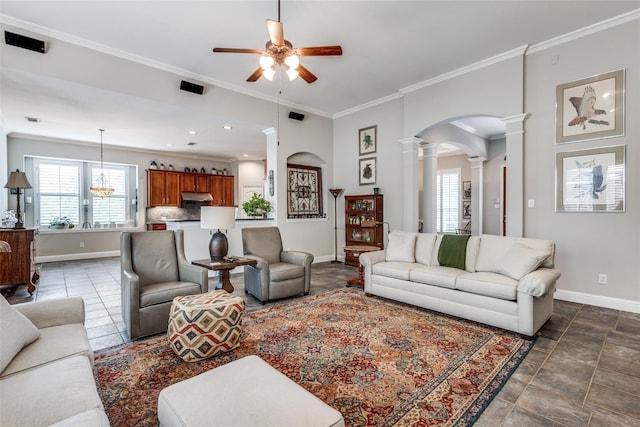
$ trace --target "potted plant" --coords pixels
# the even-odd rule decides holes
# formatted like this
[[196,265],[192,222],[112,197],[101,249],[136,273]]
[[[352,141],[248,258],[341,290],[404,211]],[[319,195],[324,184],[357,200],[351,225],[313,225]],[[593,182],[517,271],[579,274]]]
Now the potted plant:
[[262,195],[254,192],[250,200],[243,203],[242,206],[243,211],[249,216],[255,217],[258,216],[263,216],[272,211],[271,203],[265,199]]
[[75,226],[71,219],[65,216],[66,217],[58,217],[54,218],[50,221],[49,228],[54,228],[58,229],[67,228],[71,229]]

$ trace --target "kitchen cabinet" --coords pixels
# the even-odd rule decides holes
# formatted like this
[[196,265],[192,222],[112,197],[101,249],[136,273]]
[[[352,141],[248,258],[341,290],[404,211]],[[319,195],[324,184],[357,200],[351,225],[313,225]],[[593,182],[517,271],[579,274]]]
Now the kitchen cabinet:
[[192,192],[211,192],[211,175],[207,174],[197,173],[181,173],[181,191]]
[[147,204],[148,207],[163,206],[170,206],[179,207],[181,203],[180,196],[180,172],[159,170],[147,170],[147,180],[148,184],[147,195],[148,199]]
[[229,175],[211,175],[211,194],[213,198],[212,206],[234,206],[234,192],[235,186],[234,177]]

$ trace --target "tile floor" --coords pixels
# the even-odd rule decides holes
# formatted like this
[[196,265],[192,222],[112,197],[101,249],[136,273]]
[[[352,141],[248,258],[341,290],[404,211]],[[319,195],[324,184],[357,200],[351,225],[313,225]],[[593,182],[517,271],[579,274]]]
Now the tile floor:
[[[476,423],[478,427],[509,426],[640,426],[640,314],[631,313],[556,300],[554,315],[541,331],[536,345]],[[129,341],[122,321],[120,305],[120,271],[118,258],[47,263],[41,265],[40,284],[31,299],[23,286],[8,295],[9,302],[14,303],[78,295],[84,299],[86,306],[86,324],[92,348],[97,350]],[[356,269],[342,264],[323,263],[314,265],[312,272],[312,295],[343,286],[347,279],[356,276]],[[231,280],[236,288],[234,293],[245,297],[248,311],[261,307],[260,303],[243,292],[243,276],[233,274]]]

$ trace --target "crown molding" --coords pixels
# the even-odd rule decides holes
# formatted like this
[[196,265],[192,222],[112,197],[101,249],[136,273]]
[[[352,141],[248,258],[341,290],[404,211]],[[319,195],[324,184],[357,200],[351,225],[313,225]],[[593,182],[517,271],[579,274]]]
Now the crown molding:
[[224,82],[213,78],[176,67],[138,55],[133,54],[98,43],[63,32],[5,15],[0,13],[0,23],[25,30],[30,32],[99,52],[143,65],[180,76],[225,89],[262,100],[305,111],[305,112],[328,118],[332,118],[331,114],[305,105],[284,101],[274,96],[270,96],[235,85]]
[[393,100],[398,99],[403,97],[402,93],[397,92],[397,93],[392,94],[357,106],[334,114],[332,117],[334,119],[349,115],[359,111],[367,109],[375,106],[380,105]]
[[640,9],[637,9],[629,12],[583,28],[554,38],[531,46],[526,53],[527,55],[545,50],[555,46],[579,39],[598,32],[617,26],[636,20],[640,19]]

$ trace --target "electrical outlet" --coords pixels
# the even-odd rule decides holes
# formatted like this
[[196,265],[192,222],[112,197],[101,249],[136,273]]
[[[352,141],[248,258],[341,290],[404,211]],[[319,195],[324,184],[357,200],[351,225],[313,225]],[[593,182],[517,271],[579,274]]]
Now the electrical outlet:
[[80,248],[84,248],[85,247],[85,243],[84,242],[80,242],[80,244],[79,242]]
[[528,202],[528,207],[530,208],[534,208],[535,206],[535,200],[533,199],[529,199]]
[[599,274],[598,279],[598,283],[602,285],[606,285],[608,282],[608,278],[607,274]]

